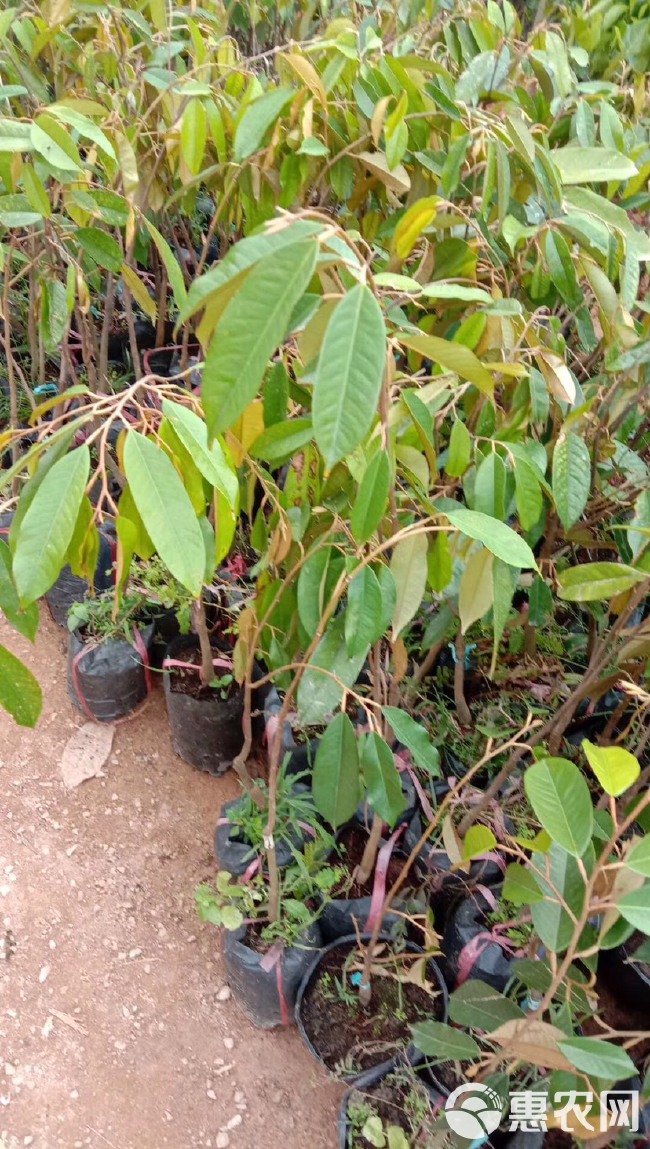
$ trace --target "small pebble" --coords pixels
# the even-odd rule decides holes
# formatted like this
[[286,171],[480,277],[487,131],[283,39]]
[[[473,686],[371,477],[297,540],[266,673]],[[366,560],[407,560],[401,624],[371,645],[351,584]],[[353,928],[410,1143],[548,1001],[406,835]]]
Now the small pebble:
[[223,985],[216,995],[216,1000],[222,1002],[228,1001],[231,997],[231,988],[227,985]]
[[220,1131],[216,1137],[216,1149],[227,1149],[230,1142],[230,1139],[228,1133],[224,1131]]
[[211,1100],[216,1100],[216,1094],[214,1090],[212,1089],[208,1089],[207,1092],[207,1097]]
[[227,1050],[232,1050],[234,1046],[234,1039],[231,1037],[225,1037],[224,1040],[224,1045]]
[[49,975],[51,966],[46,965],[41,968],[39,975],[39,982],[44,983]]
[[227,1130],[231,1130],[239,1126],[242,1122],[242,1117],[240,1113],[236,1114],[227,1122],[226,1127]]

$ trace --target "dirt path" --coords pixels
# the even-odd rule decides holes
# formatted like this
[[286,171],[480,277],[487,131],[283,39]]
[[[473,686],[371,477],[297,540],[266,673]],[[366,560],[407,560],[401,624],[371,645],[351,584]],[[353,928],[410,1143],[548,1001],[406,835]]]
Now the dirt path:
[[65,635],[45,619],[35,650],[0,624],[0,638],[29,664],[47,691],[43,716],[35,733],[19,729],[3,713],[0,717],[0,958],[0,1052],[0,1149],[86,1149],[224,1149],[336,1149],[336,1112],[342,1089],[327,1080],[293,1031],[259,1032],[244,1019],[234,1001],[218,999],[225,980],[216,931],[197,922],[193,905],[193,887],[216,872],[210,843],[219,805],[238,791],[232,777],[216,779],[198,773],[175,757],[170,748],[161,690],[157,690],[144,714],[117,730],[105,778],[89,780],[70,793],[61,785],[59,762],[64,745],[82,719],[68,702],[65,686]]

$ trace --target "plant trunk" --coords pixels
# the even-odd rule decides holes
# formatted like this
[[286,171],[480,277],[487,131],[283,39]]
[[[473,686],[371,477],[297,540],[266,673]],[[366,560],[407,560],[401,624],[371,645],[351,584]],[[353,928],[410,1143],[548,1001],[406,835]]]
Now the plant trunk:
[[465,639],[461,630],[459,629],[455,645],[454,680],[454,699],[459,722],[464,727],[472,727],[472,717],[464,693],[465,651]]
[[206,618],[204,603],[202,597],[195,601],[192,611],[193,628],[199,639],[201,659],[200,677],[203,684],[207,686],[214,679],[213,656]]
[[357,867],[353,876],[355,881],[362,885],[368,883],[376,865],[377,856],[383,823],[381,817],[376,813],[374,813],[370,834],[360,863]]

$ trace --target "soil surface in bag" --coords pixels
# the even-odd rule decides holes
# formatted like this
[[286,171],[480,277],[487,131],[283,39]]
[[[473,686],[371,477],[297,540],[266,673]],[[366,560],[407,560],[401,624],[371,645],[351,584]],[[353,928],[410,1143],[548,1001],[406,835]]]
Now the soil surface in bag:
[[424,1082],[417,1078],[412,1082],[398,1074],[389,1073],[384,1076],[377,1076],[373,1082],[371,1072],[365,1081],[361,1080],[346,1094],[341,1125],[341,1149],[349,1149],[371,1143],[361,1136],[360,1131],[353,1131],[348,1115],[350,1106],[366,1106],[379,1117],[384,1127],[396,1126],[404,1131],[409,1145],[418,1146],[425,1145],[432,1130],[436,1109],[443,1099],[434,1093]]
[[276,962],[268,969],[263,968],[263,963],[269,956],[270,947],[261,945],[260,928],[254,924],[241,926],[237,931],[224,931],[224,958],[230,986],[242,1010],[253,1024],[262,1029],[293,1024],[296,994],[320,944],[321,936],[317,925],[313,925],[304,931],[298,944],[280,951]]
[[[410,1025],[418,1021],[445,1016],[445,998],[434,983],[431,994],[422,985],[407,981],[406,976],[423,955],[400,954],[390,957],[385,944],[378,944],[373,965],[371,1004],[365,1009],[358,999],[358,982],[362,963],[361,954],[348,960],[353,952],[350,942],[333,946],[323,957],[302,998],[300,1016],[306,1034],[318,1055],[330,1070],[348,1075],[362,1072],[393,1058],[410,1044]],[[386,975],[386,970],[391,970],[404,979]]]
[[[239,753],[243,744],[242,720],[243,708],[243,692],[235,682],[227,688],[228,696],[222,700],[219,689],[202,683],[199,676],[200,652],[197,636],[189,635],[176,638],[168,648],[167,657],[191,664],[192,668],[172,667],[165,676],[165,691],[173,745],[176,752],[182,759],[196,768],[216,775],[223,773],[231,767],[233,758]],[[217,666],[213,669],[216,677],[224,675],[229,670]],[[213,647],[214,658],[221,656],[219,650]]]

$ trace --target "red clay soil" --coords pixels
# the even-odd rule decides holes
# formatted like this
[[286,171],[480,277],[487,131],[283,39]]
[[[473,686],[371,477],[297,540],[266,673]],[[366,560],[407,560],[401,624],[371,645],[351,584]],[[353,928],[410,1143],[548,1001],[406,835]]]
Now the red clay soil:
[[239,792],[233,776],[214,778],[194,771],[171,752],[162,689],[158,687],[143,714],[117,728],[105,778],[93,778],[71,792],[63,787],[58,764],[67,739],[84,720],[67,699],[65,680],[65,634],[45,618],[35,649],[0,622],[0,639],[29,664],[46,691],[44,711],[36,731],[22,730],[0,711],[0,1098],[0,1149],[230,1149],[333,1149],[337,1145],[336,1118],[342,1088],[328,1080],[293,1030],[264,1032],[252,1028],[228,994],[217,932],[195,918],[193,888],[216,873],[211,841],[219,806]]

